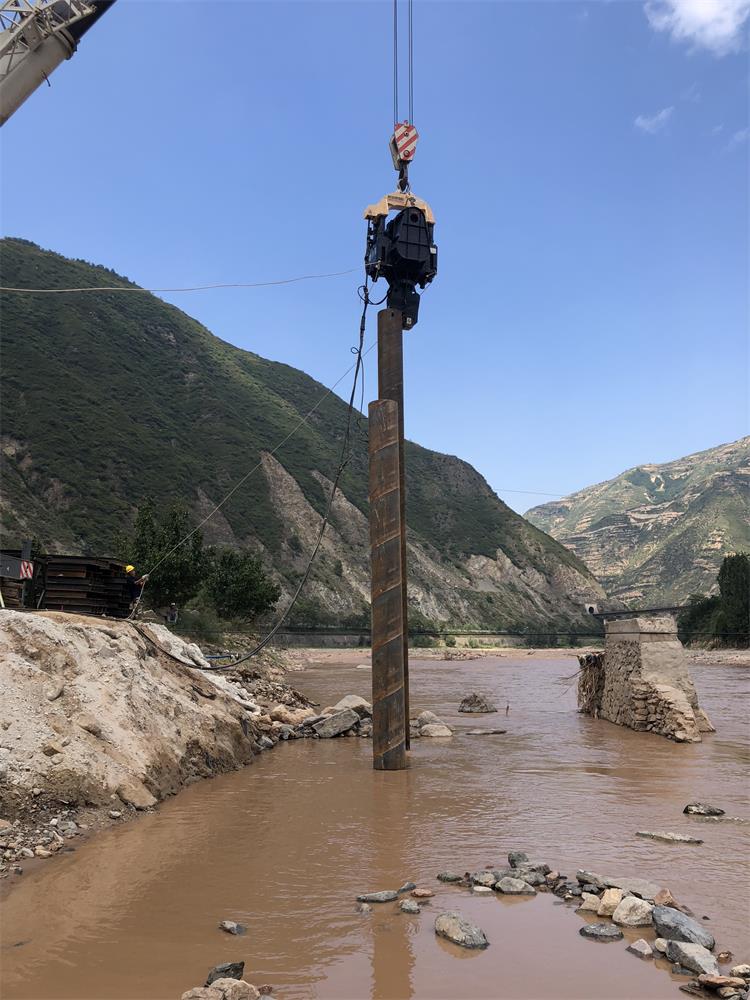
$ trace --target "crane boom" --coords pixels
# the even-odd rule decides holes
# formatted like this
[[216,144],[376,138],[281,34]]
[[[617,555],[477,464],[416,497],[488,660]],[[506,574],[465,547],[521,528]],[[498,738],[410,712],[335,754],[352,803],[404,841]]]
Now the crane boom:
[[0,126],[4,123],[54,70],[65,60],[71,58],[81,37],[112,5],[116,0],[0,0]]

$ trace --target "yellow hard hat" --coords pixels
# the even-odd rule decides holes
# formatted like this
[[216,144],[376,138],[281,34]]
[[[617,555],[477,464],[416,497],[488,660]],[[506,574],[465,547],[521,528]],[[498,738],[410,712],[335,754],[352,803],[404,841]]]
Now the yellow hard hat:
[[133,565],[129,564],[125,567],[126,574],[131,572],[134,571],[135,567]]

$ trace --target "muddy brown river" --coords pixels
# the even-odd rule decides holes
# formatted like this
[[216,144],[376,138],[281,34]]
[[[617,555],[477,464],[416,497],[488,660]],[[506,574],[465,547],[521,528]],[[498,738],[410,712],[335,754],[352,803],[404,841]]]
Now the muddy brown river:
[[[215,963],[244,958],[249,982],[272,984],[278,1000],[337,998],[345,1000],[609,998],[676,998],[679,982],[665,962],[644,962],[624,950],[642,931],[626,931],[626,940],[604,945],[579,936],[582,919],[571,906],[544,892],[533,898],[483,897],[435,881],[437,871],[502,865],[508,850],[518,849],[570,875],[580,866],[608,875],[639,875],[669,887],[677,899],[689,905],[738,962],[749,960],[748,923],[750,825],[706,822],[682,814],[684,804],[695,799],[721,805],[730,815],[749,818],[747,717],[750,670],[735,666],[692,667],[700,699],[719,730],[699,745],[684,746],[577,715],[574,686],[562,682],[578,668],[574,657],[546,661],[521,654],[515,658],[411,662],[412,709],[432,709],[457,728],[453,740],[414,740],[408,772],[384,773],[371,770],[371,741],[348,738],[282,743],[245,770],[193,785],[152,814],[108,831],[28,873],[6,899],[2,920],[2,998],[172,1000],[202,981]],[[350,692],[369,696],[370,672],[350,666],[323,664],[293,676],[292,682],[324,705]],[[359,892],[397,887],[409,878],[436,891],[418,917],[399,913],[394,903],[375,906],[372,915],[357,914],[354,899]],[[458,909],[485,929],[491,947],[482,952],[465,952],[435,937],[434,916],[445,908]],[[474,688],[494,697],[503,710],[498,716],[462,716],[455,711],[461,697]],[[680,831],[705,838],[702,846],[660,843],[635,837],[640,829]],[[250,928],[245,937],[230,937],[216,928],[221,919],[239,920]],[[466,729],[501,725],[507,735],[468,736]]]

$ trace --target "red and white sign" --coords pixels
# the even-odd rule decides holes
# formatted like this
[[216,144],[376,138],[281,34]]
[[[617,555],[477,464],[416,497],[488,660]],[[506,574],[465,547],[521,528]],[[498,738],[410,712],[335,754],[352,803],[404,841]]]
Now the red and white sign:
[[34,570],[33,563],[32,561],[28,561],[22,560],[20,563],[20,579],[32,579]]
[[408,161],[412,159],[414,155],[416,146],[419,136],[415,127],[407,121],[396,124],[394,130],[394,139],[399,158],[404,161]]

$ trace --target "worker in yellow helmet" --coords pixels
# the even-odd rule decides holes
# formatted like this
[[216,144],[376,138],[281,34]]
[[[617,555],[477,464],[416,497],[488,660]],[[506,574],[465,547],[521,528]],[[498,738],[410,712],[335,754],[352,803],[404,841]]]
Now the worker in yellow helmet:
[[145,584],[149,578],[148,574],[145,574],[140,577],[136,577],[135,567],[131,564],[125,565],[126,581],[131,610],[138,604]]

